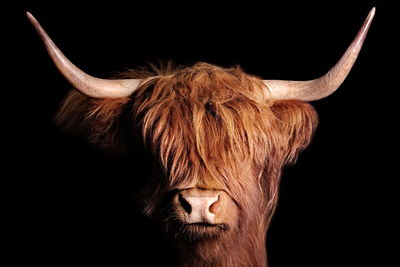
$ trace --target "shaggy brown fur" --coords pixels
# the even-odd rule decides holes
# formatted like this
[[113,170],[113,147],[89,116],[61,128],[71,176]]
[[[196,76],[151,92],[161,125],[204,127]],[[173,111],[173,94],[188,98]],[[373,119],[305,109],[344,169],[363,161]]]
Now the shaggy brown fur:
[[187,266],[266,266],[265,235],[277,202],[279,179],[282,166],[295,160],[299,151],[305,148],[310,141],[317,123],[317,116],[313,108],[307,103],[292,100],[284,101],[274,101],[268,98],[268,92],[261,79],[246,74],[239,68],[223,68],[204,63],[198,63],[191,67],[175,69],[169,66],[162,70],[154,69],[153,73],[135,72],[125,73],[126,77],[135,78],[141,73],[146,80],[130,98],[106,99],[91,99],[73,91],[67,96],[57,116],[57,121],[60,126],[69,131],[82,136],[106,149],[114,151],[124,148],[127,138],[131,135],[129,125],[134,125],[139,131],[145,144],[159,161],[163,172],[159,182],[155,182],[146,194],[147,204],[144,212],[150,216],[160,216],[163,212],[160,207],[164,207],[162,203],[168,192],[175,189],[182,189],[194,183],[197,187],[224,190],[236,202],[239,214],[237,225],[218,238],[199,242],[178,242],[182,265]]

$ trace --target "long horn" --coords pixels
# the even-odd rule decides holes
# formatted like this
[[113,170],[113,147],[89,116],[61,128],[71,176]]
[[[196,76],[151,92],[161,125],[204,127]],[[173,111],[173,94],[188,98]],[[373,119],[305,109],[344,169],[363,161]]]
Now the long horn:
[[68,60],[50,38],[41,26],[37,20],[33,17],[31,13],[27,12],[27,16],[29,20],[33,25],[43,41],[48,52],[53,61],[59,70],[74,87],[87,96],[99,98],[112,98],[125,97],[131,95],[138,87],[142,80],[140,79],[127,79],[111,80],[95,78],[85,73]]
[[295,99],[305,101],[312,101],[324,98],[335,92],[342,83],[350,71],[359,53],[367,34],[375,13],[375,6],[370,12],[359,32],[342,57],[331,70],[321,77],[310,81],[296,81],[274,80],[263,80],[270,93],[272,99]]

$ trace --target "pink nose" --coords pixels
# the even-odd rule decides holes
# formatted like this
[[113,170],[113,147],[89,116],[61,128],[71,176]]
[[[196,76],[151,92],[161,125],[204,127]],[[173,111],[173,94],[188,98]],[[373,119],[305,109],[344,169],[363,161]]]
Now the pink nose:
[[194,190],[180,192],[178,198],[181,211],[182,209],[183,217],[185,223],[214,223],[216,213],[218,209],[218,204],[219,196],[218,192],[213,191],[209,192]]

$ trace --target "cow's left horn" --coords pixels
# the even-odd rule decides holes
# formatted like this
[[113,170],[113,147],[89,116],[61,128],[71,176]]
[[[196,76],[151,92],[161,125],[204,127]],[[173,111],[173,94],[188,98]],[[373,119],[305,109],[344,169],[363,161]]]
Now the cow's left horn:
[[53,61],[59,70],[74,87],[87,96],[99,98],[112,98],[125,97],[131,95],[139,86],[142,80],[140,79],[120,79],[112,80],[95,78],[85,73],[68,60],[50,38],[35,18],[27,11],[27,17],[33,25],[43,41],[48,52]]
[[357,35],[342,57],[330,71],[321,77],[310,81],[296,81],[274,80],[263,80],[270,93],[272,99],[295,99],[305,101],[312,101],[324,98],[335,92],[342,83],[350,71],[357,57],[365,39],[375,13],[375,8],[372,9]]

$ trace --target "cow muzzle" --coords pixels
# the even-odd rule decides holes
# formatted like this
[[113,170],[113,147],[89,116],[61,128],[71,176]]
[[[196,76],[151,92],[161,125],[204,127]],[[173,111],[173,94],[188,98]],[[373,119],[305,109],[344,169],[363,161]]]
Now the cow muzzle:
[[179,230],[180,233],[190,233],[190,236],[205,237],[212,237],[230,229],[236,225],[237,215],[238,209],[235,203],[226,192],[222,190],[195,188],[189,188],[178,191],[174,196],[172,203],[173,215],[171,216],[174,220],[175,228]]
[[179,192],[176,197],[176,201],[174,202],[176,210],[179,212],[182,221],[187,224],[214,224],[217,220],[216,216],[220,207],[221,207],[222,201],[221,192],[213,190],[188,189],[183,191]]

